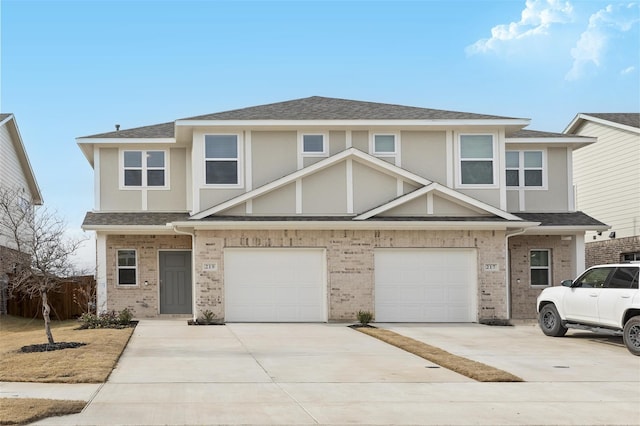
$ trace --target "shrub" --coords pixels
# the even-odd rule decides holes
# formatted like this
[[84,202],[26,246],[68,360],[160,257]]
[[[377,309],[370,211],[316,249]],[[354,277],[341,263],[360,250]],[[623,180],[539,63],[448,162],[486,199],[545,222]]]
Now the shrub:
[[83,314],[79,319],[81,329],[113,328],[123,328],[128,327],[133,316],[129,309],[126,308],[118,313],[115,310],[103,312],[97,315],[96,314],[88,313]]
[[211,324],[215,321],[215,316],[213,312],[207,309],[203,311],[201,317],[197,321],[203,324]]
[[357,314],[357,319],[360,323],[362,325],[366,325],[371,322],[373,318],[373,314],[369,311],[367,311],[359,310]]

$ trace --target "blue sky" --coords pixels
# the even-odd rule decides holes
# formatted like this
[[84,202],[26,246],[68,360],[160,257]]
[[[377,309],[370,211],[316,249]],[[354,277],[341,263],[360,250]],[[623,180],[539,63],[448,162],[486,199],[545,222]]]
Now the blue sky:
[[[640,112],[640,4],[629,1],[530,0],[474,1],[262,1],[82,0],[71,1],[1,0],[0,111],[14,113],[47,205],[65,217],[72,232],[78,232],[85,212],[93,208],[92,170],[75,143],[74,138],[113,130],[117,122],[123,129],[175,120],[185,117],[317,95],[532,119],[531,129],[561,132],[578,112]],[[90,243],[78,256],[84,266],[92,263],[93,255]]]

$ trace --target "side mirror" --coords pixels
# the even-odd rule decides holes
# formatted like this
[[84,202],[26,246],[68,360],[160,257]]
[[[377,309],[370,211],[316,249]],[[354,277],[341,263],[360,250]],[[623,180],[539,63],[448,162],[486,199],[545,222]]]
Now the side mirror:
[[573,283],[573,281],[569,279],[567,280],[563,280],[561,283],[562,286],[568,287],[572,287]]

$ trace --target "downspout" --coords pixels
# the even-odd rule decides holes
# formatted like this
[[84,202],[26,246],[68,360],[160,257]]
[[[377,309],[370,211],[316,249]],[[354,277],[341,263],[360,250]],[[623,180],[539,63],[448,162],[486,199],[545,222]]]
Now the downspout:
[[191,236],[192,254],[191,268],[192,270],[192,313],[193,317],[192,318],[194,322],[197,320],[196,309],[196,287],[195,282],[196,278],[195,257],[195,232],[180,231],[176,225],[167,224],[172,226],[174,232],[178,234],[188,235]]
[[510,275],[510,261],[509,242],[509,238],[520,235],[524,234],[526,232],[526,228],[521,228],[511,233],[505,233],[505,245],[506,263],[505,267],[507,292],[507,308],[508,320],[511,320],[511,298]]

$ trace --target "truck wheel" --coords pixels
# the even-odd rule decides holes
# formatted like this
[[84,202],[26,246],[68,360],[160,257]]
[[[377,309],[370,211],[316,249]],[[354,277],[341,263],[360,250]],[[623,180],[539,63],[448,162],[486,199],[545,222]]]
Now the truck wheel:
[[623,340],[625,345],[629,351],[636,356],[640,356],[640,316],[634,316],[627,321],[624,326],[623,335]]
[[567,333],[567,328],[562,325],[561,319],[556,308],[553,304],[546,304],[541,310],[539,316],[539,325],[543,333],[548,336],[559,337],[563,336]]

